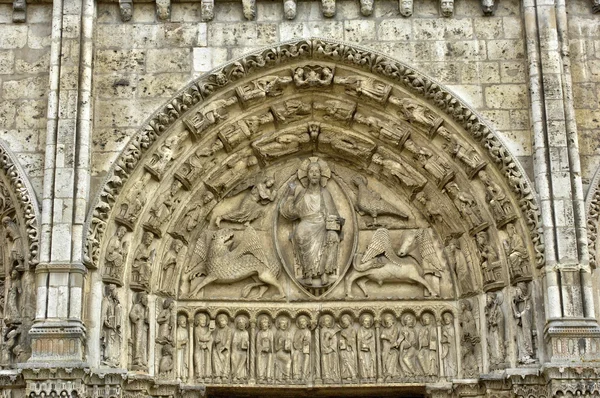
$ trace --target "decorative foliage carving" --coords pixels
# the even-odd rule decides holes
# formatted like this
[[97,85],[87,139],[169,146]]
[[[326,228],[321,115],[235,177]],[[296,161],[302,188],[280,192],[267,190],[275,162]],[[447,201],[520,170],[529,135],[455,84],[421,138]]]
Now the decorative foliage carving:
[[7,185],[1,184],[5,207],[10,195],[11,201],[17,212],[17,219],[19,225],[23,224],[26,235],[24,242],[28,248],[28,255],[26,259],[24,257],[26,268],[35,266],[39,260],[39,208],[34,196],[30,193],[34,191],[24,177],[25,174],[18,165],[13,156],[5,147],[3,143],[0,143],[0,165],[6,177]]

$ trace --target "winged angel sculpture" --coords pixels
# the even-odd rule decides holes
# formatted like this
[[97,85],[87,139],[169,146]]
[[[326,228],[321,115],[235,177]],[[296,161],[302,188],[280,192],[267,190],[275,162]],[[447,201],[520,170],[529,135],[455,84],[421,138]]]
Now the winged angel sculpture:
[[[259,287],[258,298],[262,297],[271,285],[279,291],[275,298],[282,298],[286,296],[278,279],[281,273],[281,266],[270,259],[261,243],[258,235],[254,228],[249,226],[239,234],[238,242],[234,242],[235,233],[229,228],[205,232],[199,238],[195,246],[190,269],[184,271],[184,277],[189,278],[190,290],[188,297],[195,297],[203,288],[212,283],[228,283],[240,281],[251,277],[254,281],[246,285],[242,290],[242,296],[247,297],[254,288]],[[205,276],[198,284],[193,280]]]

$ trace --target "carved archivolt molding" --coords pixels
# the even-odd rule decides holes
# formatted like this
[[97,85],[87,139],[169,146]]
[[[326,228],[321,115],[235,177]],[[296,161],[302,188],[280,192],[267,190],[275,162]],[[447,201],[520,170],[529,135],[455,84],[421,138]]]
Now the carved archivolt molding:
[[587,233],[589,253],[589,257],[590,266],[596,268],[597,256],[598,223],[600,219],[600,169],[596,171],[596,172],[591,182],[586,199],[587,229]]
[[33,266],[37,264],[39,259],[39,229],[40,215],[36,197],[33,193],[33,189],[25,176],[24,172],[4,142],[0,141],[0,165],[8,183],[9,193],[14,197],[19,216],[24,224],[27,234],[27,239],[26,239],[28,250],[27,262],[29,266]]
[[2,243],[0,250],[0,326],[0,366],[6,369],[19,362],[25,362],[31,353],[29,332],[35,315],[35,287],[34,278],[35,266],[38,262],[38,251],[39,211],[33,191],[23,171],[4,143],[0,141],[0,165],[2,169],[0,179],[0,239]]
[[[217,123],[227,116],[221,113],[228,103],[211,103],[211,98],[235,86],[237,82],[265,73],[270,69],[304,60],[312,60],[344,65],[356,70],[369,72],[385,81],[402,87],[420,98],[427,100],[468,132],[493,161],[517,199],[528,228],[535,252],[535,263],[539,268],[545,264],[540,214],[534,191],[522,169],[490,127],[472,110],[450,92],[428,77],[399,62],[369,50],[322,39],[309,39],[286,43],[246,56],[204,76],[183,90],[162,109],[153,116],[148,125],[132,138],[112,168],[89,216],[84,259],[89,266],[98,266],[99,251],[106,229],[106,224],[111,209],[123,186],[146,152],[156,149],[153,143],[189,110],[203,103],[208,104],[199,129]],[[322,71],[311,71],[310,78],[299,77],[306,82],[308,90],[319,86],[319,80],[327,79],[327,75],[323,76]],[[369,90],[363,91],[360,82],[354,82],[356,96],[367,101],[381,101],[384,97],[376,98],[369,94]],[[340,110],[333,110],[332,118],[340,118]],[[353,90],[353,82],[348,82],[349,90]],[[244,101],[243,93],[239,100]]]

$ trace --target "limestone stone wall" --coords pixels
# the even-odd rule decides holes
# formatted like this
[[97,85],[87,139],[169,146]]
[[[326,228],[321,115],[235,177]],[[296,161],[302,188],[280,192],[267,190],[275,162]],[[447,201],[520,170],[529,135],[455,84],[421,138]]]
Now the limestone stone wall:
[[501,0],[493,17],[483,17],[479,0],[456,1],[454,17],[446,18],[440,17],[437,0],[415,1],[413,17],[405,18],[400,15],[397,0],[379,0],[375,2],[373,15],[361,16],[359,2],[354,0],[337,1],[337,12],[334,18],[324,18],[319,1],[299,1],[296,18],[290,21],[284,18],[282,2],[258,1],[256,19],[250,22],[243,17],[241,2],[215,2],[214,21],[201,22],[200,2],[172,3],[170,22],[158,21],[154,4],[135,3],[132,21],[125,23],[120,21],[118,3],[98,3],[94,75],[94,91],[93,174],[95,178],[92,188],[96,192],[98,184],[128,139],[153,112],[188,81],[247,52],[283,41],[305,37],[316,36],[358,44],[378,51],[420,69],[453,90],[492,124],[531,176],[532,136],[530,130],[528,81],[522,10],[518,0]]
[[12,4],[0,4],[0,139],[4,140],[17,157],[27,173],[38,195],[41,195],[47,107],[48,76],[50,55],[51,22],[52,4],[31,4],[27,10],[27,24],[15,24],[12,20]]
[[576,110],[577,121],[580,144],[580,153],[584,183],[589,184],[600,164],[600,143],[598,133],[600,129],[600,120],[598,116],[599,105],[598,98],[600,87],[600,39],[600,26],[598,22],[598,16],[590,13],[590,5],[588,1],[582,0],[574,0],[567,3],[569,15],[569,33],[572,68],[574,103]]

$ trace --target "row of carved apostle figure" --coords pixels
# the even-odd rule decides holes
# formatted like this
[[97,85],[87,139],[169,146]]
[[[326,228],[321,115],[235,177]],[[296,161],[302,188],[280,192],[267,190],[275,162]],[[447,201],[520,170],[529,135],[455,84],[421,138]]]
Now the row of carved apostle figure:
[[[167,298],[161,304],[156,317],[156,365],[158,376],[167,379],[177,378],[185,382],[192,378],[205,382],[243,382],[255,380],[261,383],[285,383],[319,381],[327,383],[408,380],[430,376],[461,377],[477,377],[481,370],[479,355],[481,336],[473,311],[473,304],[468,298],[460,301],[460,330],[456,332],[454,316],[450,311],[443,312],[438,322],[431,312],[424,311],[418,318],[406,310],[399,318],[390,312],[383,312],[377,319],[368,311],[357,316],[345,311],[337,320],[330,314],[322,314],[317,322],[302,314],[293,319],[285,314],[274,318],[262,313],[254,322],[241,313],[233,319],[221,312],[213,321],[205,312],[196,313],[190,326],[188,315],[176,312],[174,300]],[[510,308],[516,323],[515,345],[518,365],[536,363],[534,355],[535,334],[531,288],[528,283],[520,282],[515,288]],[[120,367],[123,309],[119,301],[116,285],[110,284],[106,288],[102,306],[101,362],[104,366]],[[129,369],[148,373],[150,319],[147,293],[137,292],[128,316],[130,322],[129,355]],[[486,297],[485,313],[490,371],[509,366],[502,301],[503,293],[490,291]],[[462,372],[457,371],[460,358]]]
[[177,329],[168,337],[160,335],[165,323],[158,324],[157,345],[157,368],[159,377],[174,378],[186,382],[193,376],[196,382],[213,383],[245,383],[251,381],[267,384],[303,384],[311,382],[333,384],[383,381],[388,382],[423,379],[440,376],[457,377],[457,355],[454,317],[450,311],[443,314],[441,325],[436,325],[434,314],[425,312],[418,318],[408,311],[397,318],[393,313],[384,313],[379,323],[371,313],[362,313],[359,317],[345,312],[337,319],[329,314],[322,314],[317,322],[312,322],[308,316],[302,314],[293,319],[284,314],[274,318],[265,314],[259,315],[255,323],[251,323],[248,316],[241,314],[232,319],[222,312],[212,321],[207,313],[195,314],[193,325],[188,325],[187,315],[177,314]]

